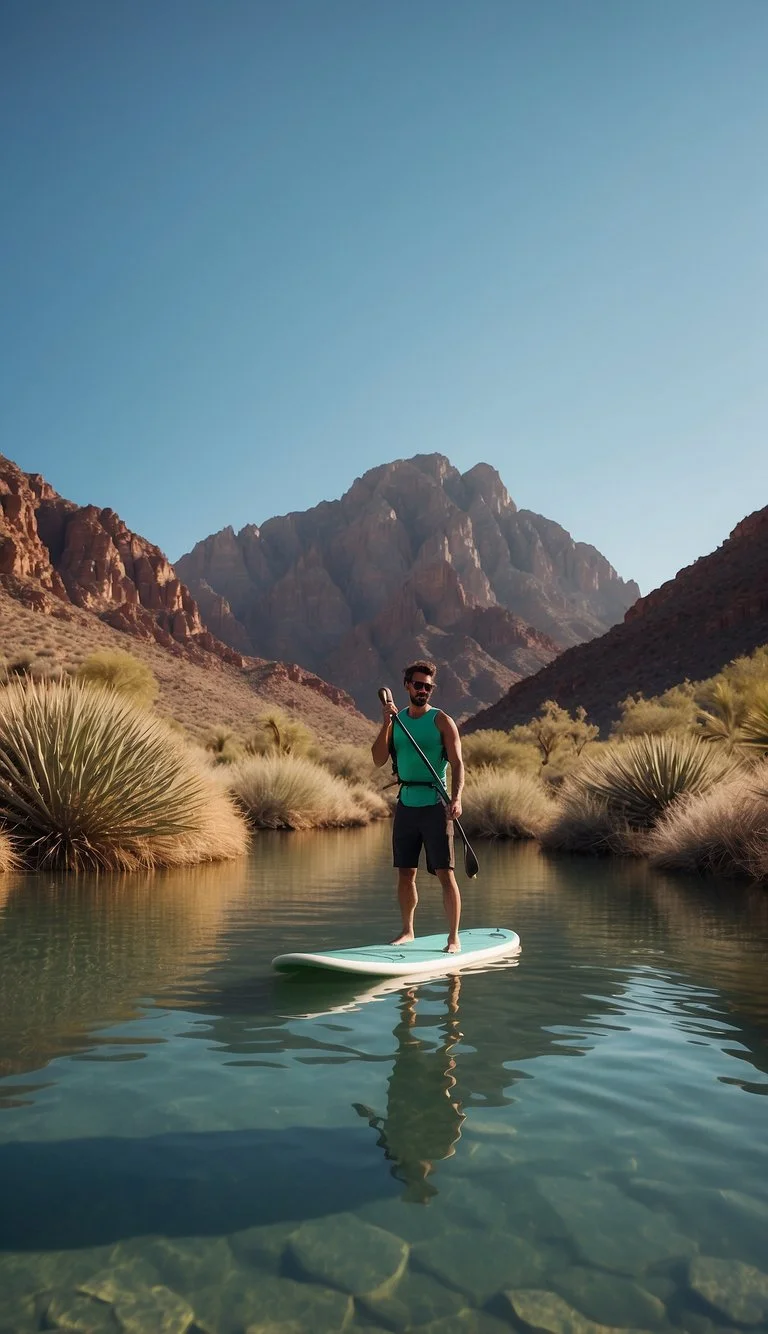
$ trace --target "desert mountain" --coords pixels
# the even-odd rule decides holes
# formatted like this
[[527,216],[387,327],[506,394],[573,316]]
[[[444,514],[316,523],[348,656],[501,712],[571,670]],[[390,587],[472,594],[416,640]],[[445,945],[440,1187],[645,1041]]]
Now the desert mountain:
[[528,721],[546,699],[552,698],[568,709],[583,704],[592,720],[605,727],[618,716],[620,701],[637,691],[651,697],[686,679],[700,680],[715,674],[728,662],[768,642],[768,506],[744,519],[717,550],[697,560],[655,591],[635,603],[626,613],[623,621],[601,637],[568,650],[535,675],[513,686],[502,700],[469,720],[465,729],[506,728]]
[[384,682],[399,688],[402,664],[417,656],[429,656],[440,665],[440,702],[460,718],[495,700],[517,680],[536,671],[564,648],[603,634],[640,594],[635,582],[624,582],[595,548],[575,541],[555,522],[516,507],[495,469],[481,462],[463,475],[444,456],[435,453],[381,465],[358,478],[342,498],[234,532],[231,526],[201,541],[175,567],[198,601],[206,626],[235,650],[295,661],[349,691],[364,712],[377,713],[376,688]]
[[264,709],[277,705],[297,711],[323,737],[369,742],[372,729],[343,691],[296,664],[244,656],[214,637],[204,624],[197,604],[159,548],[129,530],[113,510],[77,505],[61,497],[40,475],[23,473],[14,463],[0,455],[0,652],[9,657],[26,649],[44,654],[54,663],[70,666],[98,647],[128,648],[149,662],[161,685],[161,709],[196,731],[220,724],[246,731]]

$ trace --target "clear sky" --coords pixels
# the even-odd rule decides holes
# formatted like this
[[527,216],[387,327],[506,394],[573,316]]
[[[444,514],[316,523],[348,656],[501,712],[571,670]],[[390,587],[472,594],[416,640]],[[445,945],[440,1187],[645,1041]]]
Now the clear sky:
[[482,459],[497,468],[516,502],[558,521],[648,590],[720,543],[745,514],[768,503],[768,4],[763,0],[208,0],[3,0],[0,4],[0,450],[80,503],[107,505],[175,558],[211,532],[336,498],[368,467],[418,452],[442,451],[463,471]]

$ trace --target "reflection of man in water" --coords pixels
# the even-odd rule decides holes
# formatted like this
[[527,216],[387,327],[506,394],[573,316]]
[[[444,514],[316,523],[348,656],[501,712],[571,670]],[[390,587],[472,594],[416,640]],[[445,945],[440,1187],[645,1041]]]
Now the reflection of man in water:
[[458,1015],[460,978],[457,973],[448,980],[447,1017],[440,1026],[441,1040],[436,1048],[427,1045],[416,1034],[416,994],[413,988],[406,990],[400,1000],[400,1019],[393,1032],[398,1046],[388,1084],[387,1113],[381,1118],[368,1108],[356,1103],[355,1108],[379,1134],[378,1142],[393,1165],[392,1176],[406,1184],[405,1200],[426,1203],[438,1190],[426,1181],[435,1163],[453,1155],[465,1116],[455,1096],[455,1061],[451,1050],[461,1038]]

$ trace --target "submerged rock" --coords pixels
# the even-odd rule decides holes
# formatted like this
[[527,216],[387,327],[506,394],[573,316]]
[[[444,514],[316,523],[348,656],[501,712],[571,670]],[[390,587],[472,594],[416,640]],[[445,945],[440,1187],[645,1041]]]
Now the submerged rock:
[[351,1214],[341,1214],[302,1224],[292,1235],[288,1247],[290,1256],[301,1272],[312,1280],[329,1285],[358,1297],[384,1297],[393,1291],[405,1268],[409,1252],[408,1244],[400,1238]]
[[641,1326],[650,1330],[666,1323],[667,1315],[664,1303],[656,1296],[628,1278],[579,1266],[573,1266],[553,1274],[551,1281],[560,1294],[591,1319],[608,1326]]
[[741,1261],[701,1256],[692,1261],[689,1268],[689,1282],[692,1289],[712,1307],[730,1319],[744,1325],[758,1325],[768,1317],[768,1274]]
[[164,1286],[158,1285],[122,1299],[115,1304],[115,1311],[124,1334],[147,1334],[148,1329],[154,1334],[185,1334],[194,1319],[194,1310],[182,1297]]
[[[522,1289],[504,1292],[505,1297],[516,1318],[530,1329],[545,1331],[549,1334],[620,1334],[617,1329],[592,1321],[567,1303],[563,1298],[548,1290]],[[630,1330],[625,1328],[623,1334],[630,1334]],[[639,1330],[631,1334],[642,1334]]]
[[538,1180],[538,1188],[566,1225],[572,1241],[585,1260],[592,1264],[623,1274],[636,1275],[652,1265],[668,1259],[690,1256],[696,1249],[695,1243],[677,1231],[665,1217],[630,1198],[610,1182],[597,1178],[546,1177]]
[[375,1320],[390,1329],[398,1331],[424,1326],[460,1314],[466,1310],[466,1298],[455,1289],[448,1288],[429,1274],[411,1271],[405,1274],[394,1295],[367,1299],[362,1302],[363,1310]]
[[45,1315],[47,1325],[58,1330],[72,1331],[78,1334],[118,1334],[119,1326],[111,1307],[107,1304],[85,1295],[67,1291],[60,1294],[55,1294],[48,1303]]
[[541,1274],[545,1263],[541,1254],[523,1239],[508,1233],[492,1233],[484,1237],[480,1246],[474,1244],[476,1237],[470,1242],[466,1231],[451,1233],[414,1248],[414,1257],[422,1267],[446,1284],[465,1294],[471,1301],[479,1305],[507,1286],[529,1283]]

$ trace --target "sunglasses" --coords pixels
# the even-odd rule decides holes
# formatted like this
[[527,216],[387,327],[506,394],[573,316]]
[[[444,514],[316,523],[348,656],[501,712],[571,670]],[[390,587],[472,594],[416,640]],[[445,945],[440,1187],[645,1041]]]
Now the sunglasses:
[[412,681],[406,683],[415,690],[429,693],[434,689],[433,684],[421,681]]

